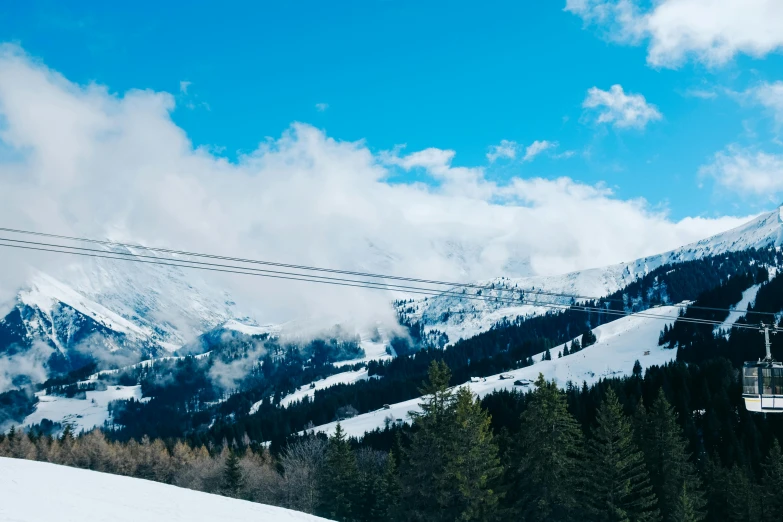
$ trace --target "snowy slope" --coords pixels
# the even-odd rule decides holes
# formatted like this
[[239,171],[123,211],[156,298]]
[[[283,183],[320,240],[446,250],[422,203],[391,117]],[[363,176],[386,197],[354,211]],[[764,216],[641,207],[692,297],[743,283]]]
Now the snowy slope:
[[[665,253],[605,267],[583,270],[562,275],[513,278],[502,277],[474,283],[481,286],[494,287],[493,291],[484,291],[484,297],[499,295],[507,299],[512,293],[504,290],[515,290],[517,297],[522,289],[591,297],[602,297],[619,290],[653,270],[665,264],[689,261],[728,252],[773,246],[783,246],[783,206],[775,211],[764,214],[749,222],[733,229]],[[504,317],[511,319],[521,316],[531,316],[546,313],[552,307],[529,305],[512,306],[505,302],[465,299],[450,294],[426,298],[420,298],[398,305],[398,312],[409,320],[423,322],[426,331],[438,330],[447,333],[450,345],[461,338],[466,339],[488,330]],[[546,304],[568,304],[569,299],[529,294],[526,299],[533,299]],[[475,294],[475,289],[468,292]]]
[[757,284],[752,286],[743,292],[741,300],[735,305],[731,307],[732,310],[722,324],[716,327],[714,331],[722,330],[727,331],[745,314],[742,310],[747,310],[749,306],[755,302],[756,297],[761,285]]
[[[286,396],[281,400],[280,404],[283,408],[306,397],[313,398],[316,390],[326,389],[337,384],[352,384],[356,382],[368,379],[368,372],[366,368],[361,370],[344,372],[332,375],[324,379],[318,380],[312,383],[301,386],[297,391]],[[249,413],[252,414],[258,411],[263,401],[258,401],[252,405]],[[314,385],[311,389],[311,384]]]
[[[603,378],[619,377],[631,374],[635,361],[639,360],[643,368],[666,364],[676,358],[676,351],[658,347],[658,335],[669,319],[673,323],[681,309],[676,306],[662,306],[646,312],[666,319],[661,319],[631,315],[593,329],[597,339],[596,343],[572,355],[557,359],[557,354],[562,351],[563,344],[551,350],[553,360],[541,362],[542,354],[535,356],[536,363],[531,366],[503,373],[513,374],[513,379],[501,380],[500,374],[486,377],[486,381],[465,383],[475,393],[482,397],[496,390],[513,389],[515,380],[526,380],[535,381],[540,373],[548,380],[555,379],[560,387],[565,387],[569,380],[580,386],[584,381],[589,385]],[[409,421],[408,412],[420,411],[418,398],[391,405],[389,409],[382,409],[342,421],[341,425],[349,435],[358,437],[371,430],[383,427],[387,417]],[[337,423],[329,423],[315,428],[316,432],[332,433]]]
[[116,522],[211,522],[223,520],[238,522],[311,522],[327,520],[322,518],[281,508],[194,491],[145,480],[27,460],[0,458],[0,520],[11,522],[38,522],[48,520],[63,522],[103,522],[109,520]]
[[110,419],[108,408],[109,402],[116,400],[126,400],[130,399],[143,400],[141,386],[110,386],[104,391],[86,391],[86,399],[80,399],[49,395],[42,391],[37,394],[39,401],[36,405],[36,410],[24,419],[23,425],[28,426],[39,423],[44,419],[63,424],[70,424],[77,433],[83,430],[88,431],[95,427],[102,427],[105,421]]

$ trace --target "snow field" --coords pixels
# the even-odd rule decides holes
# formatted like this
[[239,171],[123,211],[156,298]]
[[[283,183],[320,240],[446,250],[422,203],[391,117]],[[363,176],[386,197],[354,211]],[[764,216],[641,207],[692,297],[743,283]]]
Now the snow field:
[[109,520],[116,522],[210,522],[228,520],[235,522],[309,522],[326,521],[322,518],[281,508],[194,491],[156,482],[45,463],[18,459],[0,458],[0,520],[11,522],[37,522],[54,519],[59,522],[103,522]]
[[[530,390],[534,385],[519,387],[514,385],[515,380],[535,381],[540,373],[548,380],[555,379],[559,386],[564,388],[569,380],[580,386],[585,380],[589,386],[603,378],[621,377],[631,374],[636,360],[645,368],[668,363],[676,358],[676,351],[658,346],[658,336],[667,320],[631,315],[593,329],[597,339],[595,344],[569,356],[558,358],[557,354],[563,350],[563,344],[550,350],[553,359],[549,361],[541,361],[542,354],[534,355],[535,365],[503,373],[513,375],[511,379],[500,379],[500,374],[486,377],[486,381],[464,383],[480,398],[497,390],[519,389]],[[409,411],[420,411],[419,404],[421,397],[392,405],[388,408],[370,412],[340,422],[343,429],[351,436],[361,437],[365,432],[384,427],[386,417],[409,421]],[[646,313],[663,316],[672,322],[677,318],[680,306],[662,306],[650,310]],[[313,428],[316,432],[333,433],[337,423],[333,422]]]

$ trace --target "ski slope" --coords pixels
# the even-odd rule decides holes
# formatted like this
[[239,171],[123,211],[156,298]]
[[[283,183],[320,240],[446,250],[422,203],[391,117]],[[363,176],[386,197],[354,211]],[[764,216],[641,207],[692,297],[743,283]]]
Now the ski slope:
[[747,310],[749,306],[755,302],[756,297],[761,285],[757,284],[752,286],[743,292],[741,300],[736,305],[732,306],[732,310],[722,324],[716,327],[714,331],[722,330],[726,331],[730,330],[735,323],[746,314],[743,310]]
[[[368,370],[366,368],[355,371],[349,371],[335,374],[323,379],[302,386],[294,392],[281,399],[280,406],[285,407],[308,396],[312,399],[316,390],[324,389],[339,384],[352,384],[359,381],[368,379]],[[252,405],[249,413],[253,414],[257,412],[264,400],[256,402]]]
[[[493,288],[493,290],[483,290],[483,296],[502,296],[506,301],[466,299],[459,295],[447,294],[424,298],[416,298],[397,306],[398,313],[411,322],[421,322],[427,332],[434,330],[447,333],[450,345],[461,339],[466,339],[488,330],[502,319],[540,315],[552,310],[551,306],[509,303],[507,299],[516,295],[522,290],[593,297],[602,297],[621,289],[662,265],[684,262],[711,256],[754,248],[783,247],[783,206],[773,211],[762,214],[738,227],[664,253],[603,267],[582,270],[560,275],[540,275],[511,278],[505,277],[471,282],[476,285]],[[570,298],[566,298],[530,293],[527,298],[549,305],[570,304]],[[454,292],[461,293],[463,288],[453,288]],[[476,294],[477,290],[468,290],[472,294]]]
[[[548,380],[555,379],[559,386],[564,388],[569,380],[580,386],[584,381],[589,385],[602,379],[631,375],[635,361],[639,361],[643,368],[666,364],[676,358],[676,351],[658,347],[658,337],[665,324],[676,321],[680,306],[663,306],[648,310],[645,314],[659,316],[663,318],[654,318],[635,315],[624,317],[593,329],[597,339],[595,344],[569,356],[558,358],[558,352],[562,352],[563,344],[549,351],[554,359],[542,362],[543,353],[533,357],[537,362],[531,366],[503,373],[513,375],[512,379],[500,379],[500,374],[487,377],[485,381],[464,383],[478,396],[482,397],[496,390],[506,390],[514,388],[514,381],[519,380],[535,381],[540,373]],[[369,431],[384,427],[387,417],[392,423],[398,419],[408,422],[410,411],[419,411],[420,397],[412,400],[390,405],[390,409],[382,409],[342,421],[341,425],[348,435],[359,437]],[[337,423],[333,422],[313,428],[316,432],[333,433]],[[527,390],[533,388],[533,385],[515,388]]]
[[110,417],[108,409],[109,403],[114,400],[142,400],[142,393],[140,384],[133,386],[110,386],[104,391],[86,391],[86,399],[80,399],[49,395],[42,391],[37,394],[39,401],[36,405],[35,411],[26,417],[23,422],[24,426],[34,425],[45,419],[64,424],[70,424],[75,432],[88,431],[95,427],[101,427]]
[[103,522],[109,520],[113,522],[209,522],[225,520],[236,522],[308,522],[327,521],[322,518],[281,508],[194,491],[156,482],[45,463],[18,459],[0,458],[0,520],[10,522],[39,522],[47,520],[62,522]]

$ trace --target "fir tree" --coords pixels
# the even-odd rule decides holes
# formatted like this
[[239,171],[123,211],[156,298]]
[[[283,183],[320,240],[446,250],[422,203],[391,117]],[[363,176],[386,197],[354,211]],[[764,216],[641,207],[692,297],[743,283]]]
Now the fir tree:
[[583,349],[594,344],[598,340],[592,330],[587,330],[582,336],[581,341],[581,345]]
[[565,343],[564,345],[563,352],[563,356],[568,356],[570,353],[568,347],[568,343]]
[[783,498],[781,495],[780,489],[783,484],[783,454],[776,438],[763,465],[763,473],[761,485],[762,519],[764,522],[776,520],[780,519],[783,512]]
[[700,522],[703,518],[696,506],[695,497],[688,490],[687,483],[683,481],[679,493],[675,499],[669,516],[666,520],[673,522]]
[[625,417],[615,393],[609,387],[604,400],[596,413],[596,423],[592,431],[592,437],[587,444],[588,464],[587,498],[591,513],[596,521],[627,521],[631,522],[660,520],[657,502],[650,483],[644,462],[644,456],[632,439],[632,429],[629,420]]
[[387,458],[384,472],[379,493],[376,511],[374,514],[374,519],[382,522],[392,522],[400,519],[400,508],[399,504],[400,496],[400,489],[399,476],[397,470],[397,458],[394,450],[391,450]]
[[549,348],[547,348],[542,359],[543,360],[548,361],[552,359],[551,354]]
[[226,460],[223,475],[222,489],[224,494],[231,497],[238,498],[244,484],[243,476],[239,458],[233,450],[229,450],[228,458]]
[[[658,395],[648,413],[643,413],[637,418],[640,435],[641,447],[645,455],[645,460],[655,494],[658,499],[661,512],[665,521],[675,520],[675,508],[683,510],[687,507],[688,516],[694,516],[698,520],[703,520],[705,503],[701,489],[701,483],[686,447],[686,443],[676,419],[675,413],[663,394],[663,390],[659,390]],[[687,503],[682,499],[682,495],[688,495]]]
[[450,447],[447,453],[444,474],[449,488],[442,492],[442,501],[451,520],[483,522],[494,520],[498,511],[499,496],[495,488],[502,471],[498,455],[498,449],[493,437],[490,417],[473,395],[469,388],[461,387],[456,395],[455,412],[455,426],[449,442]]
[[513,477],[516,501],[514,506],[518,519],[542,521],[559,521],[577,518],[581,485],[582,434],[579,425],[567,409],[565,393],[561,392],[554,381],[548,383],[540,373],[530,402],[521,419],[524,427],[519,434],[517,447],[512,461],[519,462]]
[[321,479],[319,482],[320,514],[331,519],[342,522],[354,519],[355,495],[359,487],[358,473],[355,456],[352,451],[348,442],[346,434],[338,422],[333,436],[329,438]]
[[633,375],[637,377],[642,377],[643,370],[639,360],[636,360],[633,367]]
[[422,412],[410,412],[416,429],[401,470],[402,498],[402,507],[406,520],[446,521],[450,520],[443,507],[446,500],[444,493],[452,488],[444,472],[449,449],[449,441],[454,425],[454,396],[448,386],[451,377],[449,368],[444,362],[432,361],[429,368],[429,381],[424,383],[420,390],[424,398],[420,405]]
[[570,353],[573,354],[579,352],[582,348],[579,339],[575,339],[572,343]]

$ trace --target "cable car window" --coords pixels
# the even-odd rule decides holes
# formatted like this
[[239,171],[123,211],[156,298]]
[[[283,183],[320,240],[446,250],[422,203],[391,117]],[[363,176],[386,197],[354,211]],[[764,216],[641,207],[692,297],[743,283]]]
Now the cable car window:
[[772,383],[773,393],[777,395],[783,394],[783,368],[772,368]]
[[773,389],[772,368],[762,368],[762,395],[773,395],[774,393]]
[[743,370],[743,394],[758,395],[758,367],[745,367]]

